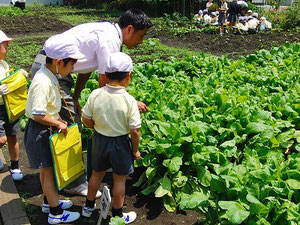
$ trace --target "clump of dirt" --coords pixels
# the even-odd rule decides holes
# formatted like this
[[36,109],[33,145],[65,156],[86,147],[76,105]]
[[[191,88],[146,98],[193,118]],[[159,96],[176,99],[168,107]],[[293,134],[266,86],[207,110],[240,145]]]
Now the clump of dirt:
[[36,15],[28,15],[30,16],[14,17],[6,16],[0,17],[0,29],[9,35],[15,35],[30,34],[44,32],[50,32],[54,31],[57,32],[66,30],[72,27],[72,25],[54,18],[48,18]]
[[151,37],[160,39],[161,43],[166,45],[175,47],[188,49],[194,51],[202,51],[206,53],[210,53],[219,56],[227,54],[229,58],[237,59],[239,55],[240,56],[244,56],[252,53],[260,49],[271,49],[271,47],[277,47],[282,45],[287,42],[300,42],[300,32],[295,31],[283,32],[276,31],[272,31],[265,33],[259,33],[252,35],[243,35],[225,34],[223,37],[218,34],[211,34],[201,33],[197,32],[178,37],[167,33],[158,33],[150,31],[148,36]]

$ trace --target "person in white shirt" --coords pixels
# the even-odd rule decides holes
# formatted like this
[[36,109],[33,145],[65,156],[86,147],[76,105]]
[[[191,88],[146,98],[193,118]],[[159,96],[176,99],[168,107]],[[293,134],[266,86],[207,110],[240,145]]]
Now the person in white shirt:
[[226,18],[226,15],[228,8],[227,2],[225,0],[221,0],[220,7],[219,5],[218,12],[219,12],[218,21],[220,32],[221,35],[225,34],[224,33],[224,26]]
[[260,31],[267,31],[272,29],[272,23],[268,21],[267,20],[265,17],[261,17],[260,20]]
[[250,17],[249,21],[248,22],[248,29],[249,27],[248,32],[250,34],[256,34],[257,32],[258,27],[259,23],[259,21],[255,18]]
[[253,12],[252,10],[248,10],[247,13],[246,17],[245,15],[244,18],[247,22],[248,21],[250,16],[252,16]]
[[25,8],[26,4],[26,0],[11,0],[11,4],[15,5],[14,6],[19,8],[23,11]]
[[212,12],[211,14],[211,18],[210,25],[217,26],[218,24],[218,18],[216,14],[216,12]]
[[213,3],[214,5],[213,0],[208,0],[208,2],[206,4],[206,8],[208,11],[208,13],[211,13],[213,9],[212,10]]
[[[19,119],[11,124],[7,115],[6,110],[4,103],[3,96],[9,94],[9,87],[5,84],[0,85],[0,86],[0,149],[7,143],[10,157],[11,161],[10,172],[12,176],[13,180],[20,180],[23,178],[23,174],[19,166],[19,144],[17,139],[17,135],[20,130],[19,123]],[[14,39],[8,37],[4,32],[0,30],[0,80],[6,78],[9,74],[10,68],[6,61],[4,61],[8,52],[8,48],[9,42]],[[0,171],[4,166],[0,159]],[[21,70],[24,75],[27,76],[27,71]]]
[[194,19],[193,17],[194,22],[198,23],[202,23],[203,21],[203,11],[201,10],[200,9],[196,15],[195,13]]
[[239,23],[237,25],[237,30],[238,34],[244,34],[248,32],[248,24],[245,19],[244,17],[239,17]]
[[203,20],[204,22],[203,21],[204,26],[206,26],[210,25],[212,19],[208,14],[208,12],[204,12]]
[[[76,123],[81,124],[80,116],[81,114],[81,108],[78,101],[81,92],[90,76],[92,71],[98,70],[99,78],[99,86],[102,87],[107,83],[104,75],[106,67],[105,64],[110,54],[114,52],[120,52],[122,44],[126,45],[129,49],[141,44],[149,28],[153,26],[152,23],[145,13],[140,10],[134,9],[126,11],[119,19],[118,23],[114,24],[109,22],[101,22],[87,23],[76,26],[60,34],[62,45],[76,46],[85,57],[84,59],[80,59],[75,65],[73,71],[74,72],[78,73],[73,97],[71,90],[74,85],[71,75],[59,79],[62,92],[75,119]],[[64,190],[65,192],[87,196],[87,185],[85,175],[65,189]],[[32,77],[45,61],[45,54],[42,50],[36,57],[31,69]],[[61,117],[70,124],[72,123],[69,113],[66,107],[62,106],[60,113]],[[148,107],[142,102],[137,102],[140,111],[143,112],[148,111]],[[100,198],[100,191],[96,196]],[[74,186],[80,182],[80,186]]]

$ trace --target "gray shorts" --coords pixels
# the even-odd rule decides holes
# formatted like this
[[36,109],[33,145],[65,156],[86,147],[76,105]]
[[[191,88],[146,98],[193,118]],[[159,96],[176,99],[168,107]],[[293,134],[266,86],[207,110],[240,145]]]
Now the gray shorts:
[[8,118],[6,110],[4,105],[0,105],[0,137],[7,136],[15,136],[20,132],[19,121],[19,120],[16,121],[12,123],[10,123]]
[[113,172],[118,175],[128,175],[134,172],[133,162],[132,147],[130,138],[126,135],[115,137],[108,137],[95,132],[92,141],[92,168],[97,172],[101,171],[105,171],[110,168],[112,168]]
[[53,167],[53,164],[51,152],[49,141],[50,132],[49,127],[34,121],[34,120],[30,119],[29,120],[25,128],[24,139],[24,143],[26,152],[29,160],[30,166],[31,168],[38,169],[42,168]]

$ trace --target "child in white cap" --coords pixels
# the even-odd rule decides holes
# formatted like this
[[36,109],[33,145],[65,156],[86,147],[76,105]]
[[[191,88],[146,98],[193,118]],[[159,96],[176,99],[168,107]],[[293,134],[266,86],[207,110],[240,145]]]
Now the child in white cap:
[[[113,189],[113,199],[112,216],[124,217],[125,224],[132,223],[136,218],[136,212],[123,213],[122,209],[125,197],[125,184],[127,176],[134,172],[133,159],[138,160],[140,159],[139,145],[141,121],[139,112],[136,100],[125,89],[130,83],[133,67],[131,58],[127,54],[120,52],[110,54],[107,62],[105,75],[108,82],[104,87],[94,90],[89,97],[82,111],[82,121],[87,127],[95,129],[95,133],[93,137],[92,158],[92,166],[93,170],[90,178],[87,198],[85,203],[82,208],[82,216],[90,217],[96,208],[95,199],[95,195],[106,173],[106,169],[112,168],[114,184]],[[131,135],[131,140],[128,136],[129,132]]]
[[265,31],[271,30],[272,28],[272,23],[268,21],[267,20],[265,17],[261,17],[260,20],[260,31],[264,32]]
[[239,19],[239,23],[237,24],[238,34],[244,34],[248,32],[248,23],[246,22],[245,17],[240,16]]
[[258,20],[254,17],[255,15],[255,13],[252,14],[254,15],[249,17],[250,19],[248,21],[248,29],[249,27],[248,32],[250,34],[255,34],[257,33],[259,22],[260,24],[259,20]]
[[195,14],[193,19],[194,21],[194,22],[198,23],[202,23],[203,21],[203,11],[201,10],[199,10],[197,14]]
[[80,59],[84,57],[74,45],[63,45],[55,43],[61,43],[58,36],[54,36],[47,40],[44,46],[44,50],[46,54],[46,65],[39,69],[34,77],[29,88],[25,114],[29,119],[25,129],[24,142],[30,165],[33,169],[40,169],[40,180],[44,196],[44,202],[42,206],[42,212],[49,213],[48,218],[48,223],[52,224],[69,223],[78,219],[81,215],[77,212],[72,212],[64,210],[71,207],[73,203],[69,200],[59,200],[58,192],[56,188],[53,170],[53,164],[49,142],[50,128],[60,130],[66,134],[68,131],[67,122],[62,120],[59,115],[61,108],[61,98],[60,89],[57,76],[65,77],[72,71],[75,63]]
[[[7,141],[8,147],[11,160],[11,165],[10,170],[13,180],[20,180],[24,177],[19,167],[19,144],[17,139],[17,135],[20,130],[19,124],[19,120],[18,120],[10,124],[5,108],[3,98],[2,96],[6,95],[10,92],[6,84],[2,84],[0,87],[0,148],[2,148]],[[10,69],[8,64],[4,60],[7,54],[9,42],[14,39],[8,37],[4,32],[0,30],[0,80],[1,80],[7,77]],[[4,168],[3,167],[3,163],[0,159],[0,169]],[[21,70],[26,77],[28,72]]]

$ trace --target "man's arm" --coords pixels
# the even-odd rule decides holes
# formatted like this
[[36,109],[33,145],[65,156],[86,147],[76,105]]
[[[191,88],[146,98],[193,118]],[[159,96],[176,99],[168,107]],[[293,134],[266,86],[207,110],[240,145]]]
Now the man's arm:
[[79,104],[78,99],[80,98],[80,94],[83,89],[84,89],[85,85],[89,78],[91,74],[92,73],[89,73],[85,74],[78,74],[76,81],[76,83],[74,92],[74,96],[73,98],[75,106],[77,109],[79,116],[81,115],[81,108]]
[[82,121],[86,127],[91,128],[93,129],[94,127],[94,121],[92,119],[88,119],[83,116],[82,117]]

